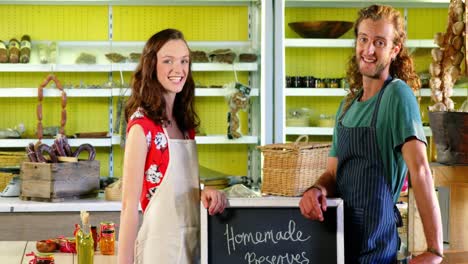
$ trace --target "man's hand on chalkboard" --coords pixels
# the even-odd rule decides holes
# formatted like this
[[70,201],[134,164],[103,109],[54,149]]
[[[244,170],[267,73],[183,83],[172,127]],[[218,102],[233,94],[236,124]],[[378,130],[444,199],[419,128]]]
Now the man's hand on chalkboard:
[[299,203],[300,210],[302,215],[308,219],[322,221],[324,220],[323,211],[327,211],[327,207],[326,194],[319,188],[314,186],[305,191]]
[[211,189],[206,187],[201,191],[201,200],[203,204],[203,205],[208,211],[209,215],[213,215],[218,213],[222,213],[227,205],[227,201],[226,197],[224,193],[215,189]]

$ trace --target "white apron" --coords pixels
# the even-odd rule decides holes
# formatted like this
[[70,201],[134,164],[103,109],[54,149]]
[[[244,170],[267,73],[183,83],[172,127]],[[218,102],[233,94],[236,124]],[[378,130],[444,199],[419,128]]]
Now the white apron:
[[200,262],[199,223],[199,209],[200,205],[199,188],[198,161],[195,140],[168,139],[169,157],[169,163],[163,181],[151,199],[144,213],[142,226],[139,231],[135,245],[135,264],[192,264]]

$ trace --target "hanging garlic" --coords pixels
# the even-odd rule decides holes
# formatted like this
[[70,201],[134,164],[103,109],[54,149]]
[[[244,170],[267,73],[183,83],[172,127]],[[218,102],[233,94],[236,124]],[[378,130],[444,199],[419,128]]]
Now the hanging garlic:
[[429,84],[431,88],[439,90],[441,86],[442,82],[440,78],[436,77],[434,77],[429,80]]
[[429,111],[433,112],[440,111],[447,111],[447,107],[441,102],[438,102],[432,106],[430,106],[428,107]]
[[441,32],[437,32],[434,37],[434,43],[440,47],[443,47],[445,34]]
[[439,90],[434,90],[433,88],[431,97],[433,101],[438,102],[442,102],[443,98],[443,93]]
[[451,97],[453,94],[453,87],[445,87],[443,94],[445,98]]
[[458,51],[459,50],[460,50],[463,45],[463,41],[462,36],[456,36],[452,39],[451,43],[454,49]]
[[435,62],[440,62],[442,60],[443,56],[443,54],[441,50],[439,49],[441,48],[433,48],[431,51],[431,53],[432,57]]
[[446,97],[444,100],[444,102],[443,102],[447,108],[448,111],[454,111],[454,103],[452,99]]
[[454,84],[460,75],[461,70],[460,69],[458,66],[451,66],[448,70],[448,75],[449,73],[451,78],[452,84]]
[[430,64],[429,71],[432,77],[436,77],[439,76],[440,72],[441,72],[441,68],[439,64],[436,62],[434,62]]
[[464,27],[464,22],[460,21],[457,21],[457,22],[453,24],[452,29],[453,34],[456,35],[461,35],[462,31],[463,33]]
[[460,65],[460,64],[464,58],[464,55],[461,51],[455,54],[455,55],[451,57],[452,61],[452,65]]

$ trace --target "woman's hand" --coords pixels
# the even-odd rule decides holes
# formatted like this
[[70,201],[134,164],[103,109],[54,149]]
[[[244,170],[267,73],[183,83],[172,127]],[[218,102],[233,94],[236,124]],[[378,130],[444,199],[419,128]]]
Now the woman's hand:
[[203,204],[203,205],[208,211],[209,215],[213,215],[218,213],[222,213],[227,205],[227,200],[224,193],[220,191],[213,189],[207,188],[205,187],[201,192],[201,200]]

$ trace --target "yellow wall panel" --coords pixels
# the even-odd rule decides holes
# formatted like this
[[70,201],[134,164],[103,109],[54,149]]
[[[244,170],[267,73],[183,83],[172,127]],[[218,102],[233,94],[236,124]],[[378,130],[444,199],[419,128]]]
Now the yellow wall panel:
[[286,76],[313,76],[319,78],[338,78],[345,77],[347,64],[352,52],[352,48],[286,48]]
[[129,41],[146,40],[155,33],[166,28],[175,28],[181,30],[184,34],[186,39],[190,41],[205,41],[224,40],[229,41],[248,40],[248,7],[229,6],[227,7],[209,6],[125,6],[113,6],[114,34],[112,39]]
[[215,170],[234,175],[242,176],[247,174],[247,170],[248,160],[246,154],[249,148],[245,145],[198,145],[199,163],[203,166],[213,170]]
[[13,37],[20,38],[24,34],[30,34],[32,41],[39,40],[108,40],[108,6],[74,6],[62,5],[58,6],[36,5],[0,5],[0,24],[2,28],[0,32],[0,39],[7,41]]
[[410,8],[408,11],[407,21],[408,19],[408,25],[407,29],[408,39],[433,39],[435,32],[445,32],[446,30],[448,9],[434,8],[422,8],[414,9]]

